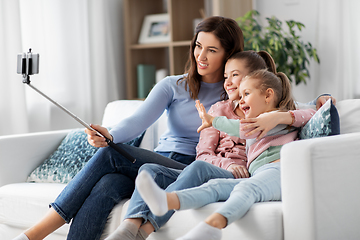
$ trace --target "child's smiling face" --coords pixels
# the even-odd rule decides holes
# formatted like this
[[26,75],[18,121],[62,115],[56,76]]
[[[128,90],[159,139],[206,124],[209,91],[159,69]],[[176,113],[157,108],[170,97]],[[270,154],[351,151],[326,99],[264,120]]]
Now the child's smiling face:
[[245,60],[241,59],[231,59],[229,60],[228,60],[225,66],[224,78],[225,78],[224,84],[224,88],[226,91],[230,100],[239,100],[239,86],[244,76],[246,76],[249,72],[247,68],[245,67],[246,63]]
[[245,118],[254,118],[265,112],[269,110],[269,104],[266,103],[266,96],[258,87],[257,89],[258,79],[244,78],[241,83],[239,89],[240,102],[239,100],[241,110],[244,112]]

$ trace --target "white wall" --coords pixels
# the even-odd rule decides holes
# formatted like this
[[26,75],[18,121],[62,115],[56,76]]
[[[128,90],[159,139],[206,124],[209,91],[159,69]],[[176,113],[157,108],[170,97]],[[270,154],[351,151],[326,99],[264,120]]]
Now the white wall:
[[[318,2],[317,0],[253,0],[253,8],[260,12],[262,18],[274,16],[283,21],[288,20],[294,20],[303,23],[306,27],[299,33],[302,37],[304,42],[312,42],[313,47],[317,48],[318,44],[317,26]],[[311,62],[310,69],[310,79],[308,80],[306,85],[302,83],[298,85],[293,84],[293,90],[294,96],[297,101],[304,102],[310,101],[323,92],[321,92],[321,86],[318,88],[316,83],[318,76],[319,65],[315,62]]]

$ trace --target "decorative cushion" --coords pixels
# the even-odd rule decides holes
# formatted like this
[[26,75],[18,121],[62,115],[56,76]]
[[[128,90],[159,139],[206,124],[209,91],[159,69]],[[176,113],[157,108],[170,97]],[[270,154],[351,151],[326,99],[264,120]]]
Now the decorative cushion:
[[328,100],[314,115],[307,123],[302,129],[299,134],[299,139],[306,139],[318,137],[336,135],[340,134],[340,124],[339,115],[337,110],[335,106],[333,105],[331,100]]
[[[63,140],[55,152],[50,155],[46,160],[29,175],[27,182],[35,182],[58,183],[68,183],[85,165],[98,149],[90,145],[87,140],[87,136],[83,129],[77,129],[70,132]],[[124,144],[126,144],[138,147],[140,144],[145,133],[145,131],[134,139]]]

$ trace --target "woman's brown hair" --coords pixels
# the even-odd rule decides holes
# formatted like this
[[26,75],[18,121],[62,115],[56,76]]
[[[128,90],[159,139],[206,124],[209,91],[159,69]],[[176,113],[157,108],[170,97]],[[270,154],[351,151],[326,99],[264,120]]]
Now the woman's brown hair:
[[225,64],[228,59],[233,53],[243,51],[244,47],[244,41],[242,31],[235,20],[219,16],[214,16],[205,19],[198,24],[195,30],[195,34],[191,42],[190,47],[189,57],[185,67],[185,72],[187,76],[178,80],[179,81],[185,81],[185,89],[189,91],[190,97],[195,100],[199,94],[202,79],[197,70],[196,60],[194,56],[194,50],[196,46],[197,37],[200,32],[209,32],[214,34],[220,41],[221,45],[225,51],[225,56],[223,65],[225,68]]

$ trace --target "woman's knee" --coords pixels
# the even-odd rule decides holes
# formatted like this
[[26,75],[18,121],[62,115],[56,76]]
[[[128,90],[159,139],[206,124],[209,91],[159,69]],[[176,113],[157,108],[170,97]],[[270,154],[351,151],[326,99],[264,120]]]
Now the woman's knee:
[[112,155],[113,149],[109,147],[106,147],[102,148],[98,148],[100,149],[96,152],[94,156],[98,157],[102,157]]
[[116,200],[114,201],[119,201],[125,198],[126,198],[130,197],[135,187],[135,184],[133,180],[126,176],[122,174],[114,173],[110,173],[112,174],[107,174],[102,177],[97,183],[92,190],[91,194],[89,195],[95,196],[100,199],[104,199],[109,198]]

